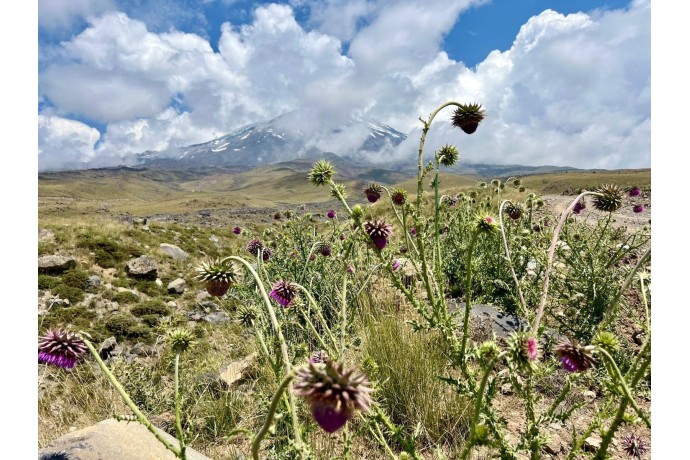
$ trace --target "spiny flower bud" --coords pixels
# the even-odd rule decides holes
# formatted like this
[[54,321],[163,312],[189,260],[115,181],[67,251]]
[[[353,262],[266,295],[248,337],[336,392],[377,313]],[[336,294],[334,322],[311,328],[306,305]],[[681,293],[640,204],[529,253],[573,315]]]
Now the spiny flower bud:
[[477,355],[482,364],[487,365],[495,358],[500,354],[500,349],[496,342],[492,341],[486,341],[481,344],[477,350]]
[[475,132],[480,122],[486,117],[486,113],[482,108],[480,104],[474,103],[470,104],[461,104],[457,107],[452,116],[452,125],[461,129],[467,134],[471,134]]
[[494,217],[488,214],[476,214],[475,217],[475,230],[480,232],[487,233],[492,233],[498,230],[499,226]]
[[392,191],[391,195],[391,199],[394,204],[400,206],[405,204],[407,197],[407,192],[403,189],[396,189]]
[[177,328],[168,332],[167,337],[168,342],[170,346],[174,353],[181,353],[185,351],[194,343],[193,339],[193,335],[189,329],[183,328]]
[[336,216],[336,212],[333,210],[329,210],[327,213],[327,217],[330,219],[334,219]]
[[39,339],[38,350],[38,362],[57,366],[68,369],[73,368],[78,358],[87,351],[87,346],[80,337],[75,334],[58,329],[49,330],[49,331]]
[[587,370],[596,364],[596,361],[592,353],[594,350],[594,346],[583,346],[573,340],[565,339],[559,343],[554,350],[561,362],[563,369],[569,372],[582,372]]
[[249,241],[246,247],[247,252],[256,257],[260,254],[262,255],[262,260],[265,262],[269,260],[272,254],[272,250],[269,248],[264,246],[262,242],[257,239]]
[[333,165],[329,162],[324,160],[318,160],[313,166],[308,176],[309,182],[316,186],[321,186],[331,181],[335,173],[335,169]]
[[257,312],[255,307],[251,305],[241,306],[238,310],[238,314],[237,318],[242,325],[246,327],[250,327],[254,326],[257,316]]
[[197,275],[196,279],[205,283],[207,291],[210,295],[221,297],[227,292],[231,285],[238,283],[242,278],[242,272],[239,266],[232,261],[222,261],[217,259],[202,263],[202,265],[196,268]]
[[393,230],[392,226],[380,220],[376,220],[372,221],[368,221],[364,223],[364,229],[369,236],[376,247],[380,250],[384,249],[388,241],[388,237],[392,234]]
[[611,184],[607,184],[600,187],[595,192],[601,195],[596,195],[593,200],[594,206],[598,210],[606,212],[613,212],[619,209],[622,205],[622,200],[623,196],[621,189],[617,185]]
[[369,202],[374,203],[380,198],[383,191],[383,189],[379,184],[372,183],[365,187],[364,187],[363,191],[365,194]]
[[372,401],[369,394],[373,391],[370,383],[364,375],[357,372],[354,368],[345,371],[343,364],[334,363],[329,360],[324,363],[310,363],[297,369],[294,387],[296,395],[304,398],[310,403],[312,415],[321,428],[330,433],[337,431],[350,419],[356,410],[367,412]]
[[597,346],[605,350],[610,353],[617,351],[620,347],[620,343],[617,337],[613,333],[606,331],[599,332],[593,339],[592,343]]
[[332,252],[332,248],[330,244],[326,243],[320,243],[317,249],[322,256],[326,257],[330,256]]
[[450,145],[445,145],[436,152],[436,156],[439,163],[444,166],[447,167],[453,166],[457,161],[459,157],[459,153],[458,149],[454,146]]
[[355,224],[355,226],[359,226],[359,224],[364,215],[364,209],[359,204],[352,206],[352,212],[351,217],[353,220]]
[[288,281],[282,280],[278,280],[274,285],[272,289],[268,295],[277,302],[284,307],[288,307],[292,303],[293,299],[297,296],[298,290],[297,286],[293,283]]

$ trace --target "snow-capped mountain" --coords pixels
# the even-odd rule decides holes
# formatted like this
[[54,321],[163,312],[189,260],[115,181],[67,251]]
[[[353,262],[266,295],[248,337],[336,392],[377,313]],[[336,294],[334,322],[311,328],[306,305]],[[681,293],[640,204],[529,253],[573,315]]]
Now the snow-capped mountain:
[[390,152],[408,136],[391,127],[376,121],[353,117],[346,123],[336,128],[327,128],[320,124],[316,126],[298,118],[295,114],[287,114],[268,121],[249,125],[208,142],[157,152],[148,151],[137,155],[138,162],[143,165],[171,169],[217,166],[247,168],[299,159],[315,159],[329,152],[356,162],[366,164],[371,162],[367,159],[375,154],[379,156]]

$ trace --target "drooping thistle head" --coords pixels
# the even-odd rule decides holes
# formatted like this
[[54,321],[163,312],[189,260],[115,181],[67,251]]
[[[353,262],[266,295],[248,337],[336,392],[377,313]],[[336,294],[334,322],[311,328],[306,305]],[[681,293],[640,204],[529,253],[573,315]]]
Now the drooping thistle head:
[[231,285],[235,284],[241,281],[242,277],[242,271],[236,263],[232,261],[222,261],[217,259],[201,263],[203,264],[196,267],[197,276],[196,277],[197,280],[205,283],[207,291],[210,295],[221,297],[227,292]]
[[245,327],[250,327],[254,326],[257,316],[257,312],[256,308],[252,305],[243,305],[238,308],[237,320]]
[[436,155],[437,161],[443,166],[448,167],[452,166],[456,163],[459,158],[459,151],[455,146],[451,145],[445,145],[438,150],[437,149]]
[[167,340],[173,352],[177,354],[180,354],[189,349],[194,343],[194,337],[192,333],[189,329],[185,328],[177,328],[170,330],[167,334]]
[[492,187],[497,188],[499,188],[502,183],[499,179],[492,179],[490,183]]
[[321,255],[325,257],[329,257],[330,256],[332,252],[332,248],[330,244],[326,243],[320,243],[317,248],[317,249]]
[[247,252],[255,257],[258,257],[260,253],[262,256],[262,260],[265,262],[269,260],[272,254],[272,250],[268,247],[263,244],[259,239],[253,239],[247,243],[246,248]]
[[273,217],[274,217],[275,220],[280,220],[281,218],[282,217],[280,212],[276,212]]
[[83,340],[76,334],[58,329],[53,329],[48,331],[39,339],[38,348],[38,362],[56,366],[67,369],[73,368],[79,358],[87,351],[87,347]]
[[526,191],[526,187],[522,185],[521,184],[518,188],[518,192],[522,193]]
[[516,220],[520,219],[523,213],[523,210],[521,205],[517,203],[513,203],[511,202],[506,205],[506,212],[509,216],[511,219]]
[[241,227],[237,226],[236,225],[233,229],[233,233],[237,235],[239,235],[243,232],[242,231]]
[[321,428],[328,433],[332,433],[342,428],[358,409],[367,413],[372,402],[369,394],[373,391],[367,377],[353,369],[344,370],[344,365],[328,360],[324,363],[308,363],[297,370],[294,386],[295,394],[306,399],[310,403],[312,415]]
[[381,197],[383,190],[381,186],[375,183],[371,183],[363,188],[363,192],[364,192],[369,202],[374,203]]
[[595,208],[601,211],[608,212],[613,212],[619,209],[622,205],[623,194],[621,188],[613,184],[606,184],[599,187],[596,191],[599,195],[595,195],[593,201]]
[[270,290],[269,296],[277,302],[284,307],[288,307],[296,297],[298,293],[298,289],[296,285],[292,282],[283,280],[278,280],[274,285],[271,291]]
[[588,370],[596,364],[593,354],[595,347],[591,346],[583,346],[574,340],[564,339],[555,347],[554,352],[560,359],[563,369],[569,372],[582,372]]
[[329,162],[325,160],[319,160],[313,165],[308,177],[308,179],[311,184],[315,186],[321,186],[328,183],[332,178],[335,174],[335,169],[333,165]]
[[391,199],[394,204],[397,205],[401,206],[405,204],[407,197],[407,192],[403,189],[398,188],[398,189],[393,190],[391,193]]
[[335,210],[329,210],[327,213],[327,217],[330,219],[334,219],[336,217],[336,213]]
[[485,188],[487,187],[487,183],[482,181],[480,183],[479,181],[477,185],[478,187],[479,188]]
[[452,125],[461,129],[467,134],[471,134],[475,132],[479,124],[486,116],[486,112],[482,108],[480,104],[474,103],[469,104],[460,104],[460,106],[456,108],[452,116]]
[[376,247],[380,250],[384,249],[388,241],[388,237],[392,234],[393,230],[392,226],[381,220],[375,220],[371,221],[364,222],[364,229],[369,236]]
[[391,265],[392,270],[395,271],[400,268],[401,264],[401,263],[398,259],[394,259]]
[[636,213],[640,213],[644,211],[644,205],[640,204],[633,206],[633,212]]

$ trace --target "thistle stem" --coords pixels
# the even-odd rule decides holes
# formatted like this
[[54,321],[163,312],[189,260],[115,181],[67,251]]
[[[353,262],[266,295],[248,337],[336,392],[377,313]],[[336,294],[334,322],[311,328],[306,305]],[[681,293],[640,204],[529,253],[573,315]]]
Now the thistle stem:
[[262,440],[268,432],[274,417],[278,405],[284,393],[289,386],[294,377],[294,375],[291,371],[283,380],[272,398],[264,424],[252,442],[251,447],[252,456],[253,460],[259,460],[259,455],[260,445]]
[[472,254],[479,234],[476,230],[472,235],[469,247],[467,251],[466,266],[465,295],[465,312],[463,320],[463,332],[460,355],[463,363],[461,368],[465,369],[465,356],[469,325],[469,318],[471,310],[471,282],[472,268],[471,264],[472,260]]
[[179,389],[179,363],[180,353],[176,353],[175,357],[174,370],[175,403],[176,432],[180,447],[180,451],[179,458],[182,460],[186,460],[186,447],[181,422],[181,397]]
[[505,204],[511,202],[508,200],[504,200],[499,207],[499,215],[500,229],[505,252],[508,265],[517,290],[519,295],[520,304],[522,308],[523,314],[527,314],[527,306],[516,274],[511,259],[510,252],[505,232],[502,216],[503,208]]
[[651,427],[651,423],[648,417],[639,407],[635,401],[630,390],[615,361],[605,349],[599,347],[598,352],[606,359],[610,366],[609,370],[611,375],[614,380],[617,380],[623,391],[626,398],[627,398],[630,405],[650,429]]

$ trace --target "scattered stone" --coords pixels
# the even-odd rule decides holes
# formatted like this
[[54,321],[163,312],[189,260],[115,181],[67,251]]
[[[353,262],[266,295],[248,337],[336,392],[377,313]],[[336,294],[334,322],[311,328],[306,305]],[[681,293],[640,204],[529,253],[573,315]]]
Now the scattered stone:
[[101,284],[101,280],[99,276],[95,275],[91,275],[87,280],[86,283],[86,287],[90,289],[94,289],[98,288]]
[[185,280],[181,278],[178,278],[168,284],[167,289],[168,293],[173,294],[183,294],[185,290],[186,286],[186,284]]
[[222,311],[211,313],[204,316],[203,319],[205,321],[212,324],[223,324],[231,321],[231,317],[226,313]]
[[62,273],[77,266],[76,258],[70,256],[54,255],[46,255],[38,258],[38,272],[44,274],[57,274]]
[[142,297],[141,296],[141,293],[134,289],[132,289],[121,287],[117,287],[117,289],[116,289],[118,293],[127,292],[132,294],[138,298]]
[[[173,460],[178,458],[162,444],[156,438],[143,424],[107,419],[95,425],[70,433],[59,438],[46,448],[39,451],[39,458],[66,458],[73,460]],[[188,460],[212,460],[192,448],[188,447],[186,451]],[[160,435],[177,447],[178,443],[174,437],[159,429]],[[70,456],[57,457],[59,454],[66,454]]]
[[596,399],[596,393],[592,391],[588,390],[582,393],[583,397],[584,397],[591,400]]
[[158,273],[158,267],[156,261],[151,257],[146,255],[128,261],[125,267],[126,272],[131,278],[150,280],[156,280]]
[[129,353],[135,355],[139,357],[144,357],[153,355],[153,348],[145,344],[138,342],[129,350]]
[[171,308],[176,309],[177,307],[177,303],[174,301],[168,301],[165,305]]
[[209,238],[209,240],[219,246],[220,240],[217,236],[213,235],[212,234]]
[[161,251],[168,255],[177,261],[181,261],[189,258],[189,254],[180,248],[178,246],[166,243],[161,243],[159,247]]
[[205,290],[202,290],[197,292],[195,299],[198,302],[202,301],[211,297],[209,293]]
[[223,367],[220,371],[220,380],[229,387],[233,385],[234,383],[239,381],[244,377],[247,371],[258,356],[258,352],[255,352],[238,361],[235,361]]
[[565,450],[562,439],[559,435],[554,433],[549,435],[548,440],[544,445],[543,448],[549,455],[553,456],[557,456]]
[[[517,316],[504,313],[490,305],[480,304],[472,305],[470,316],[491,321],[492,330],[497,337],[508,338],[510,334],[519,330],[522,322]],[[448,305],[449,312],[460,311],[461,315],[465,312],[465,302],[458,302],[449,298]]]
[[162,287],[163,283],[161,279],[160,278],[156,278],[155,283],[157,286]]
[[602,440],[599,438],[593,436],[589,436],[591,437],[586,438],[584,442],[583,447],[586,452],[590,452],[592,453],[597,451],[601,445]]
[[512,395],[514,392],[512,385],[509,383],[504,383],[500,388],[500,393],[503,395]]
[[54,233],[51,231],[47,229],[40,229],[38,233],[38,241],[40,242],[53,241],[55,237]]
[[211,301],[202,301],[204,302],[200,302],[200,306],[204,308],[204,311],[208,313],[210,311],[219,309],[219,307],[215,302]]
[[117,345],[117,339],[113,336],[103,341],[99,348],[98,352],[101,359],[106,360],[112,356],[115,349]]

